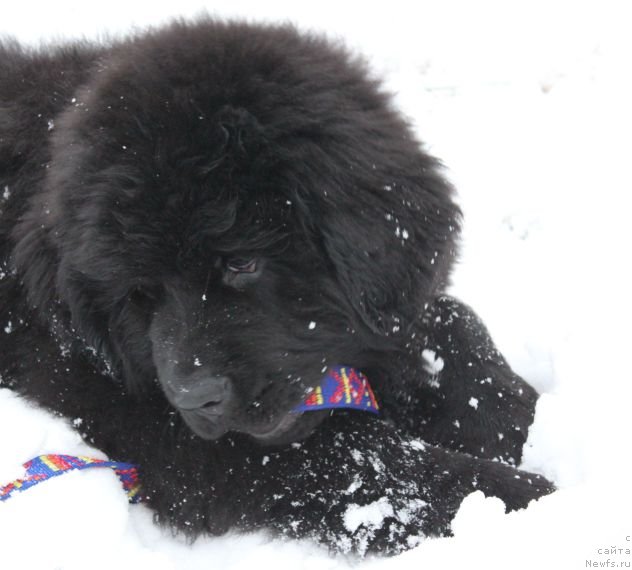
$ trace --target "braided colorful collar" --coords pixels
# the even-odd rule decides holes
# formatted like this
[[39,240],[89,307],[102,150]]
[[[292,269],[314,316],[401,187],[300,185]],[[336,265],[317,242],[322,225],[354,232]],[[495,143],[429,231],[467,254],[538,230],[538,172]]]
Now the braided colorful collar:
[[331,368],[321,382],[321,385],[313,390],[302,404],[294,408],[294,412],[303,412],[327,409],[344,408],[355,409],[379,414],[379,405],[365,375],[355,369],[348,367],[335,366]]
[[[138,468],[131,464],[97,459],[81,456],[46,454],[34,458],[23,465],[26,471],[25,477],[0,487],[0,502],[8,499],[15,491],[23,491],[51,478],[75,470],[81,470],[94,467],[105,467],[113,469],[121,481],[131,503],[140,502]],[[379,406],[366,377],[360,372],[352,368],[335,366],[329,369],[320,386],[313,390],[302,404],[293,409],[294,413],[320,410],[342,408],[354,409],[379,414]]]

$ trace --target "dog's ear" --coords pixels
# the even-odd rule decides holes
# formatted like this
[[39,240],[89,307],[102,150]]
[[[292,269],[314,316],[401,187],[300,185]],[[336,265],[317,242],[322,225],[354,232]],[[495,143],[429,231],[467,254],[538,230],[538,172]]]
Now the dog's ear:
[[55,294],[55,280],[59,263],[56,249],[51,242],[48,232],[37,215],[32,211],[28,211],[13,232],[12,238],[17,242],[12,254],[12,264],[16,268],[25,287],[30,305],[39,307],[40,312],[45,313],[53,309]]
[[455,255],[455,243],[459,228],[460,212],[451,199],[452,191],[439,175],[426,173],[422,177],[355,192],[353,200],[345,200],[326,208],[321,227],[324,247],[336,273],[336,277],[348,300],[362,320],[373,332],[383,335],[405,334],[422,315],[427,304],[447,283],[449,270]]

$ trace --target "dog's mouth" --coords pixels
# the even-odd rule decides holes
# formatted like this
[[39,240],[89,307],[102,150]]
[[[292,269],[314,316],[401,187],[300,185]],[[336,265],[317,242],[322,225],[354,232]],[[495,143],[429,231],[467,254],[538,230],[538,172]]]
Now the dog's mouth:
[[285,445],[291,443],[298,442],[308,437],[314,430],[329,414],[327,411],[301,412],[297,412],[291,411],[280,419],[276,424],[270,428],[261,430],[252,430],[247,433],[263,445]]
[[258,429],[253,429],[249,431],[249,435],[262,442],[273,440],[285,434],[295,426],[302,414],[288,413],[287,415],[283,416],[276,422],[275,422],[270,426],[263,426]]
[[302,440],[309,436],[329,413],[321,411],[309,412],[298,412],[290,411],[264,423],[255,422],[250,425],[244,422],[234,425],[225,419],[223,415],[214,413],[212,407],[192,411],[180,410],[180,414],[189,428],[198,436],[207,440],[217,440],[230,431],[243,433],[250,436],[263,445],[284,445]]
[[204,439],[209,440],[214,440],[218,439],[228,431],[221,414],[213,414],[211,410],[202,409],[193,411],[179,410],[181,416],[187,425],[195,434]]

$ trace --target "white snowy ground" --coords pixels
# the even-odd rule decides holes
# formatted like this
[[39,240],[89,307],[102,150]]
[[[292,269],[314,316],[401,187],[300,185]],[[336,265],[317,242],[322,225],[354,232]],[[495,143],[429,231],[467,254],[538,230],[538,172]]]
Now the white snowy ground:
[[[632,44],[624,2],[502,2],[392,1],[373,6],[366,2],[216,1],[205,6],[216,14],[291,21],[338,36],[368,56],[377,74],[383,75],[430,150],[443,159],[458,190],[465,214],[462,259],[455,273],[453,292],[476,308],[513,366],[542,392],[523,465],[555,480],[561,490],[522,511],[505,516],[501,501],[475,494],[466,499],[454,522],[454,538],[426,540],[420,547],[395,559],[362,561],[365,568],[586,568],[588,561],[602,567],[629,567],[632,529],[630,485],[630,427],[632,375],[627,364],[631,351],[630,214],[632,131],[630,63]],[[280,570],[300,568],[348,568],[349,561],[330,558],[312,545],[269,541],[263,534],[201,540],[191,547],[155,528],[144,506],[129,507],[114,474],[95,470],[66,475],[0,504],[0,569],[150,568],[188,570],[214,568],[242,570],[269,564]],[[169,16],[195,14],[206,4],[189,0],[173,3],[116,1],[97,6],[85,1],[26,2],[1,8],[0,29],[30,43],[53,37],[95,36],[163,21]],[[92,453],[66,423],[33,409],[5,389],[0,389],[0,483],[22,475],[21,463],[41,453]]]

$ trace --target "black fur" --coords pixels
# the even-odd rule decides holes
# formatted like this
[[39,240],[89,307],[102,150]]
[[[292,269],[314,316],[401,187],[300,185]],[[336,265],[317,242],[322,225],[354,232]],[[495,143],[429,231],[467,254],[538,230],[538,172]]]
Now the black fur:
[[[178,24],[107,45],[75,44],[30,51],[6,40],[0,47],[0,301],[2,383],[57,414],[82,419],[83,436],[116,459],[140,465],[144,496],[159,521],[191,535],[266,528],[284,535],[315,538],[335,550],[397,552],[414,545],[418,536],[449,534],[450,521],[464,495],[476,489],[501,497],[511,510],[553,490],[544,478],[516,470],[538,395],[510,369],[476,316],[464,304],[443,295],[454,254],[460,214],[436,161],[421,150],[411,131],[362,64],[337,45],[291,28],[205,21]],[[290,410],[318,383],[325,366],[344,363],[366,371],[383,409],[382,419],[356,412],[291,414]],[[378,500],[386,516],[382,524],[353,524],[347,513]]]

